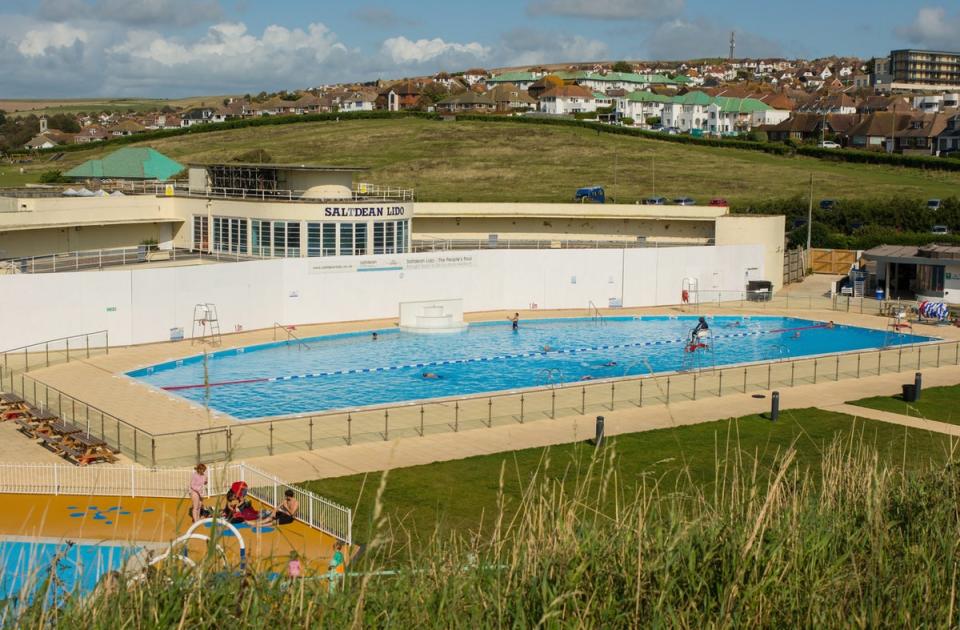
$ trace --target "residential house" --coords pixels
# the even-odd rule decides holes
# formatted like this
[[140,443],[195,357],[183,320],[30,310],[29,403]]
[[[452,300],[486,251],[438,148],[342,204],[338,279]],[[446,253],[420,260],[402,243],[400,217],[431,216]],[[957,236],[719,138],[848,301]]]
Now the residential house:
[[847,94],[839,93],[835,93],[820,97],[813,101],[798,107],[798,111],[807,112],[814,112],[820,114],[853,114],[857,113],[857,102]]
[[410,80],[405,80],[390,86],[380,91],[376,100],[376,108],[391,111],[396,111],[414,109],[420,105],[420,100],[422,93],[421,87],[416,81]]
[[297,114],[311,114],[321,112],[321,99],[308,92],[303,94],[296,100],[292,102],[293,106],[292,111]]
[[946,130],[952,115],[941,113],[926,113],[913,116],[906,128],[894,134],[894,151],[900,153],[916,153],[928,155],[936,154],[939,135]]
[[507,83],[513,84],[522,90],[529,90],[534,83],[546,75],[545,71],[538,70],[534,72],[525,71],[523,72],[506,72],[498,75],[487,77],[484,82],[489,90],[496,86]]
[[265,102],[255,106],[256,113],[260,116],[270,116],[289,115],[297,113],[297,106],[294,101],[284,100],[278,96],[274,96]]
[[956,152],[960,151],[960,114],[954,114],[948,120],[945,128],[937,137],[936,152],[941,155],[947,152]]
[[789,139],[798,142],[814,142],[829,137],[843,144],[848,131],[856,122],[856,115],[846,114],[820,114],[809,112],[802,113],[798,112],[788,118],[776,124],[759,127],[759,130],[766,132],[770,141],[783,142]]
[[596,111],[596,102],[593,92],[583,86],[575,85],[565,85],[550,89],[542,94],[539,100],[539,108],[541,112],[556,115],[566,115]]
[[48,130],[42,132],[27,142],[24,147],[31,150],[48,149],[72,142],[72,135],[56,130]]
[[537,108],[537,100],[530,96],[527,91],[512,83],[503,83],[497,85],[486,94],[494,101],[497,111],[504,112],[516,110],[529,110]]
[[913,109],[912,103],[907,97],[901,96],[891,96],[873,95],[866,97],[860,101],[857,109],[857,113],[864,114],[869,114],[882,111],[898,111],[902,113],[909,112]]
[[111,126],[108,128],[111,134],[118,137],[133,135],[146,132],[147,130],[145,126],[132,119],[124,119]]
[[440,101],[436,104],[437,111],[444,113],[486,113],[493,112],[496,108],[496,102],[487,94],[482,94],[471,91],[464,92],[447,98]]
[[191,109],[181,115],[180,122],[180,126],[185,128],[200,124],[207,124],[213,122],[213,118],[216,110],[208,107],[197,108]]
[[960,104],[960,93],[956,92],[945,92],[943,93],[936,93],[913,96],[912,103],[914,108],[925,113],[938,112],[942,112],[947,109],[957,108]]
[[629,118],[633,120],[635,124],[645,125],[647,120],[653,118],[661,118],[665,103],[670,101],[671,97],[644,90],[640,90],[629,93],[624,97],[617,100],[617,110],[621,117]]
[[851,147],[861,149],[884,150],[888,145],[889,139],[908,127],[912,118],[912,114],[903,114],[891,112],[878,112],[865,116],[862,121],[852,127],[848,132],[848,142]]
[[101,125],[93,124],[82,128],[81,131],[74,135],[73,141],[77,144],[84,144],[102,141],[107,139],[112,136],[109,131]]
[[472,69],[468,69],[463,75],[463,79],[468,86],[471,87],[475,85],[484,83],[489,73],[485,70],[480,68],[474,68]]
[[341,92],[330,95],[332,105],[340,112],[374,111],[377,98],[377,93],[372,91],[357,90],[355,91]]

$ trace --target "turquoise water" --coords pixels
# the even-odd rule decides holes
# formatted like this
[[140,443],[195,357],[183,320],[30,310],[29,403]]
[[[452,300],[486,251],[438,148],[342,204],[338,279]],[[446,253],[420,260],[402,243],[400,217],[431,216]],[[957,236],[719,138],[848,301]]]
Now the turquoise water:
[[67,543],[53,543],[18,541],[0,541],[0,599],[15,601],[32,600],[38,588],[44,585],[50,576],[50,570],[58,553],[66,551],[56,564],[55,580],[50,586],[47,599],[50,603],[59,602],[68,594],[73,592],[88,593],[93,590],[101,576],[112,570],[119,570],[130,556],[139,550],[133,547],[107,544],[98,545],[76,544],[68,548]]
[[[130,376],[202,405],[208,390],[210,407],[243,419],[508,390],[597,379],[683,370],[869,349],[900,344],[926,342],[932,338],[910,335],[892,336],[882,331],[839,325],[828,329],[823,322],[781,317],[708,317],[711,335],[704,347],[690,354],[685,348],[697,317],[605,317],[602,323],[579,318],[522,321],[516,333],[507,321],[472,324],[463,334],[419,335],[390,330],[378,331],[379,340],[373,341],[370,333],[335,335],[305,340],[310,348],[286,342],[229,350],[209,355],[207,365],[209,388],[204,388],[203,357],[193,357],[129,372]],[[423,379],[423,372],[435,373],[439,379]]]

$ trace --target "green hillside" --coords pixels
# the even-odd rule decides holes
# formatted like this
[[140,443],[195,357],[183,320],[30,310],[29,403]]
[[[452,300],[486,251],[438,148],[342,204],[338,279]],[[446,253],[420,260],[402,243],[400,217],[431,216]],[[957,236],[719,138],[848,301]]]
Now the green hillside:
[[[803,157],[781,157],[753,151],[685,145],[640,138],[599,133],[588,129],[473,121],[451,122],[410,118],[319,122],[247,128],[169,138],[146,143],[182,163],[201,161],[223,161],[254,148],[265,148],[277,162],[371,166],[372,171],[363,178],[371,182],[415,188],[420,201],[527,201],[560,202],[570,200],[577,186],[602,185],[619,201],[630,203],[650,195],[690,196],[704,203],[713,197],[723,197],[742,207],[767,198],[806,194],[810,173],[815,175],[815,196],[845,199],[898,195],[918,197],[948,197],[960,190],[960,173],[862,164],[839,163]],[[69,153],[59,162],[0,166],[0,185],[19,184],[53,168],[64,171],[107,150],[103,148]],[[22,165],[27,176],[17,174]]]

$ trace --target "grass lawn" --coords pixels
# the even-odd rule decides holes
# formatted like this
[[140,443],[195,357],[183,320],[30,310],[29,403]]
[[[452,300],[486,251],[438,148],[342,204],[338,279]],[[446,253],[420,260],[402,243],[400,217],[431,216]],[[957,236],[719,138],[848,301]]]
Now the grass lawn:
[[[748,472],[756,462],[762,475],[785,449],[795,443],[798,466],[818,478],[822,451],[836,438],[850,439],[851,435],[876,448],[885,461],[911,470],[946,461],[952,447],[948,436],[888,424],[815,409],[784,411],[776,424],[756,415],[729,420],[618,436],[607,441],[616,451],[616,469],[623,496],[632,498],[635,489],[642,484],[660,483],[661,489],[686,488],[688,478],[709,497],[724,466],[738,460]],[[426,537],[436,529],[470,531],[489,526],[491,515],[496,514],[501,470],[503,466],[506,510],[516,505],[533,474],[539,470],[550,478],[572,480],[583,474],[595,450],[589,444],[581,443],[476,457],[390,471],[383,500],[384,509]],[[361,540],[368,540],[372,510],[381,475],[377,473],[309,482],[303,486],[355,509],[355,535]],[[614,496],[605,500],[605,508],[613,509]]]
[[849,404],[861,406],[868,408],[954,424],[960,424],[960,385],[930,388],[922,390],[920,400],[915,403],[905,403],[900,393],[894,396],[879,396],[853,401]]
[[[570,201],[577,186],[605,185],[608,196],[628,204],[654,193],[670,197],[690,195],[703,204],[717,195],[743,207],[771,196],[786,197],[807,193],[810,173],[815,174],[815,197],[849,199],[897,195],[930,198],[954,196],[960,185],[960,173],[834,162],[801,157],[784,157],[743,150],[685,145],[607,134],[586,129],[471,121],[447,122],[409,118],[405,119],[306,123],[241,129],[177,137],[145,143],[181,162],[224,161],[257,147],[267,150],[276,162],[371,166],[371,171],[361,179],[374,183],[416,188],[419,201],[492,201],[557,202]],[[118,147],[95,148],[66,155],[55,167],[48,164],[27,165],[27,172],[34,177],[51,168],[64,170]],[[0,187],[14,183],[5,176],[0,176]]]

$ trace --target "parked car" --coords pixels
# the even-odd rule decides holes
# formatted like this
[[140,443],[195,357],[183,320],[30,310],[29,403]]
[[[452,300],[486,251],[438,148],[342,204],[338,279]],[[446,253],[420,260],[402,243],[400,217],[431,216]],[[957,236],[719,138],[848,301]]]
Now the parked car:
[[659,197],[653,196],[655,197],[649,197],[645,199],[643,203],[646,205],[664,205],[667,203],[667,199],[664,197]]
[[930,199],[927,203],[927,208],[933,210],[939,210],[941,206],[941,199]]
[[818,147],[822,148],[833,149],[840,149],[841,145],[835,142],[831,141],[824,141],[819,143],[818,142]]
[[673,201],[674,205],[686,206],[690,206],[695,205],[695,200],[689,197],[682,197],[680,198],[675,198]]
[[650,130],[658,132],[660,132],[664,130],[664,128],[661,124],[657,124],[650,127]]
[[838,204],[836,200],[830,199],[822,199],[819,204],[820,209],[829,210],[836,209]]
[[605,203],[605,197],[604,188],[597,186],[591,187],[584,187],[577,190],[575,194],[575,201],[582,203],[586,202],[601,203]]
[[931,234],[945,235],[949,234],[949,230],[947,226],[943,225],[934,225],[931,230]]
[[720,207],[728,207],[729,205],[728,201],[723,198],[714,198],[709,201],[709,206]]

